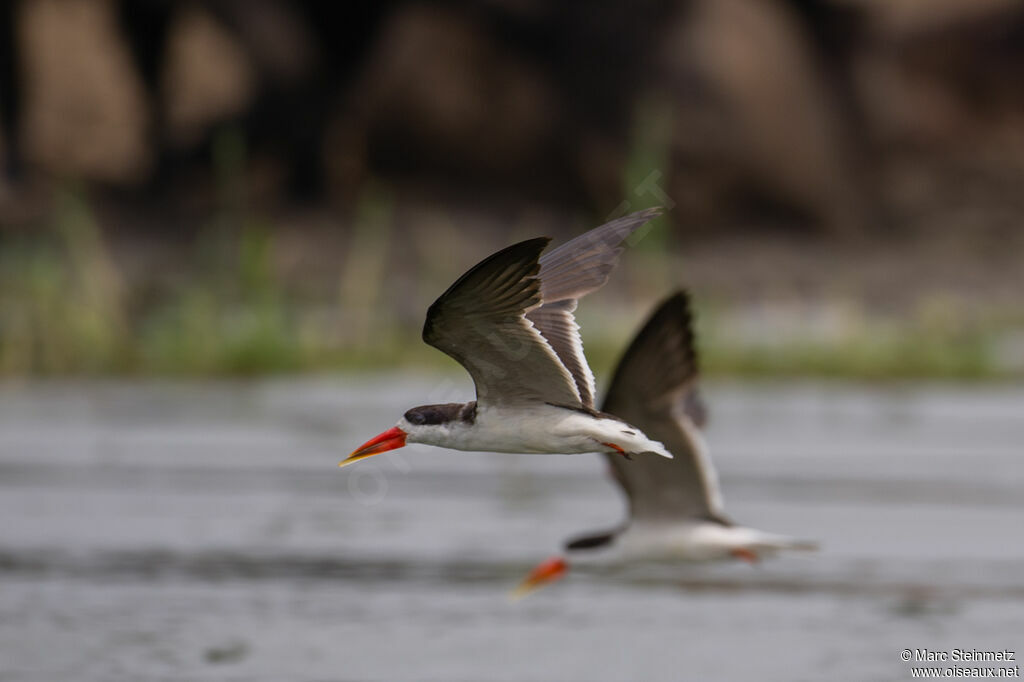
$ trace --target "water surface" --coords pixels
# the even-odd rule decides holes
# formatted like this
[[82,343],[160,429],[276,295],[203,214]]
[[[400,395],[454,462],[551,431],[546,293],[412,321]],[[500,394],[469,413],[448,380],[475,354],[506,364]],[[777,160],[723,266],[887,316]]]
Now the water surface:
[[868,680],[911,679],[898,653],[905,648],[1024,649],[1024,417],[1024,389],[919,386],[879,389],[809,385],[712,385],[706,392],[713,413],[708,438],[721,475],[727,507],[737,521],[822,542],[821,552],[750,565],[660,566],[578,574],[517,604],[506,593],[532,565],[552,554],[565,537],[617,523],[625,508],[597,456],[550,457],[455,453],[415,445],[339,471],[335,464],[356,445],[388,427],[411,405],[466,397],[458,380],[343,377],[321,380],[185,384],[50,383],[0,386],[0,680],[467,680]]

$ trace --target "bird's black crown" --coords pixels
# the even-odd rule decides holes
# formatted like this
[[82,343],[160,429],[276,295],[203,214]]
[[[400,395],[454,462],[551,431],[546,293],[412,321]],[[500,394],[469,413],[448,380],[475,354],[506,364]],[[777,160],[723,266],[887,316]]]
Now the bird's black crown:
[[453,403],[421,406],[412,408],[405,413],[404,417],[410,423],[416,425],[433,425],[457,421],[471,423],[475,420],[476,406],[475,401],[468,403]]

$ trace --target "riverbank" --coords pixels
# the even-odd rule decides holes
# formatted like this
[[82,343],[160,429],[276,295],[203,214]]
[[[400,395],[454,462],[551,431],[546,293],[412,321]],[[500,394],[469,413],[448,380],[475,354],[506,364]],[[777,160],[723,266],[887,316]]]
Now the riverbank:
[[[507,243],[539,234],[569,236],[590,226],[586,218],[521,207],[507,212],[462,206],[449,211],[377,194],[362,202],[354,215],[343,217],[325,210],[288,213],[226,207],[203,218],[165,217],[155,230],[140,229],[139,221],[161,219],[68,187],[55,193],[52,210],[30,229],[4,234],[0,262],[0,376],[237,376],[393,367],[446,367],[449,360],[418,340],[425,308],[466,268]],[[678,286],[690,289],[698,312],[698,332],[706,373],[724,377],[837,377],[869,380],[919,378],[1010,381],[1024,377],[1024,309],[1019,305],[1024,237],[940,230],[867,240],[766,230],[694,236],[663,218],[624,257],[611,285],[584,300],[578,312],[588,353],[596,369],[610,366],[639,323],[659,299]]]

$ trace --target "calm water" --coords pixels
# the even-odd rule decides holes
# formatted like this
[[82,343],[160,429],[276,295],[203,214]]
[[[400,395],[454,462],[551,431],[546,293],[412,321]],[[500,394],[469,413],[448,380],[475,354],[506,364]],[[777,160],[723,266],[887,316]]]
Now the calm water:
[[910,665],[898,659],[903,648],[1024,649],[1024,389],[958,389],[930,386],[877,390],[844,387],[712,385],[707,391],[713,414],[709,437],[732,516],[764,529],[821,540],[823,551],[750,566],[642,567],[619,573],[581,573],[515,604],[506,595],[529,567],[552,554],[566,535],[611,525],[624,509],[597,456],[556,457],[465,454],[413,446],[339,471],[335,463],[362,441],[390,426],[409,405],[465,397],[450,381],[335,378],[323,381],[198,384],[37,384],[0,386],[0,681],[176,680],[731,680],[910,680]]

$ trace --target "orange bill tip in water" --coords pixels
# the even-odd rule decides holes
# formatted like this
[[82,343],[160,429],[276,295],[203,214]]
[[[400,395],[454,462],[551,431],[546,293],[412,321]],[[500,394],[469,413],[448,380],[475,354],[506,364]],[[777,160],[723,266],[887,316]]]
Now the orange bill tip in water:
[[536,589],[563,577],[568,569],[568,564],[562,557],[555,557],[545,561],[532,570],[528,576],[510,594],[510,599],[515,600],[520,599]]
[[393,427],[368,441],[351,453],[346,459],[339,463],[339,466],[345,466],[368,457],[405,446],[407,433],[397,427]]

